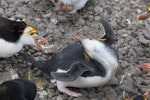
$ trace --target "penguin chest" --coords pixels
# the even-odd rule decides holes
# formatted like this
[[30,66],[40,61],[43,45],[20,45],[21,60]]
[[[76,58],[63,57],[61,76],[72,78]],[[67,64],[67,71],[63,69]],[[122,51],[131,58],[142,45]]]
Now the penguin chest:
[[17,42],[16,43],[10,42],[5,41],[4,39],[0,39],[0,57],[5,57],[3,58],[8,57],[9,57],[13,55],[21,50],[23,46],[21,43]]

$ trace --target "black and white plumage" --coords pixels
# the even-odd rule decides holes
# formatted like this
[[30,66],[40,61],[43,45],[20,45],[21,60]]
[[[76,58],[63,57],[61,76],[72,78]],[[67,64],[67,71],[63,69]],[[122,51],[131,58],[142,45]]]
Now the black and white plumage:
[[38,34],[37,30],[31,26],[26,23],[25,21],[21,21],[19,22],[10,20],[6,18],[0,16],[0,58],[2,57],[6,58],[4,57],[9,57],[15,54],[21,50],[22,49],[24,45],[33,45],[38,47],[39,43],[38,44],[38,40],[40,40],[40,36]]
[[72,10],[68,13],[73,14],[77,12],[77,11],[84,7],[88,0],[52,0],[52,1],[55,5],[56,6],[55,9],[57,10],[61,9],[61,5],[70,6],[72,6]]
[[[57,53],[53,54],[52,58],[48,60],[44,61],[40,61],[36,60],[32,55],[22,53],[23,57],[28,61],[32,63],[34,66],[39,67],[39,68],[44,74],[50,78],[52,82],[56,82],[57,87],[59,91],[75,97],[81,96],[81,94],[70,90],[66,87],[88,88],[89,87],[96,87],[105,85],[115,74],[118,67],[118,55],[114,49],[109,46],[114,42],[115,38],[114,37],[114,33],[112,28],[107,21],[103,17],[102,22],[106,33],[104,37],[108,39],[104,42],[99,41],[95,39],[91,39],[87,38],[83,39],[79,39],[80,43],[74,43],[69,45],[61,51]],[[86,60],[84,54],[84,50],[88,55],[90,60],[88,61]]]
[[32,82],[28,80],[22,79],[13,79],[15,80],[10,80],[6,81],[1,84],[0,85],[0,100],[34,100],[34,99],[36,95],[36,85]]

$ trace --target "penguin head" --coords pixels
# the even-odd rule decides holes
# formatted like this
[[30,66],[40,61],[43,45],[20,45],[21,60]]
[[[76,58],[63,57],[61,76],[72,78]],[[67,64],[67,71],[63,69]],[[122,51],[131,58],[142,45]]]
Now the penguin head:
[[21,34],[20,41],[25,45],[35,45],[36,47],[36,43],[37,41],[35,39],[35,37],[39,37],[37,30],[31,26],[27,26],[24,30],[22,36]]
[[37,29],[28,24],[28,22],[26,20],[24,21],[25,25],[26,25],[24,30],[23,31],[21,36],[20,37],[19,42],[20,42],[24,45],[31,45],[35,46],[42,51],[43,51],[43,47],[42,49],[40,42],[42,42],[47,45],[49,45],[49,42],[45,39],[43,37],[39,36]]

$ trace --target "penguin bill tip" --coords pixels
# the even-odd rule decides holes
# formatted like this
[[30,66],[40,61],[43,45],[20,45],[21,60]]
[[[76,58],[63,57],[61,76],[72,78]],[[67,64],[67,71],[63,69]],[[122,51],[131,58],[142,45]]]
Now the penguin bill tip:
[[144,70],[148,72],[150,72],[150,63],[142,63],[141,66],[143,69]]
[[144,20],[150,17],[150,14],[147,12],[143,12],[145,13],[140,14],[137,16],[137,20]]
[[46,46],[50,46],[50,44],[48,40],[44,38],[39,36],[40,35],[37,35],[33,37],[36,45],[39,50],[44,51],[44,48],[42,47]]

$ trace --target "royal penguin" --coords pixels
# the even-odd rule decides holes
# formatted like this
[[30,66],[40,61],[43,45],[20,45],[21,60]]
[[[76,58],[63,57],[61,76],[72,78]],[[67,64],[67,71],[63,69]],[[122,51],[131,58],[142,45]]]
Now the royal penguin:
[[65,10],[66,9],[70,10],[69,13],[69,14],[73,14],[77,12],[79,10],[84,7],[88,0],[51,0],[54,4],[55,5],[54,9],[57,10],[61,10],[59,9]]
[[32,82],[28,80],[24,79],[14,79],[12,80],[4,81],[4,82],[0,84],[0,100],[34,100],[34,99],[36,95],[36,87],[35,83]]
[[93,87],[97,87],[105,85],[115,74],[117,70],[118,66],[118,55],[116,51],[111,47],[111,45],[116,39],[114,35],[114,32],[112,27],[105,18],[102,18],[101,21],[104,28],[105,32],[104,38],[107,40],[103,41],[99,41],[95,39],[87,38],[81,38],[75,34],[74,38],[75,38],[80,42],[75,42],[69,45],[62,50],[58,52],[53,54],[51,58],[45,61],[36,59],[36,58],[26,53],[21,53],[21,54],[24,58],[26,60],[30,62],[35,66],[39,68],[44,74],[47,77],[56,85],[59,91],[71,96],[78,97],[82,95],[83,94],[79,93],[70,90],[66,87],[88,88]]
[[27,20],[19,21],[14,21],[4,17],[0,16],[0,58],[4,58],[12,56],[17,53],[22,49],[24,45],[30,45],[37,46],[40,50],[44,50],[43,49],[39,42],[42,41],[42,42],[47,44],[48,46],[49,44],[49,42],[45,39],[44,38],[39,36],[37,29],[28,24]]

